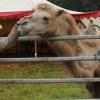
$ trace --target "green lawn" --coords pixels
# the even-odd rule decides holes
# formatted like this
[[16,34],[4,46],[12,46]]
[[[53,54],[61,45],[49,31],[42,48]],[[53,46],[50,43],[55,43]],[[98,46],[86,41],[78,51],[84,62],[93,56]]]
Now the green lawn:
[[[85,98],[83,99],[90,98],[91,98],[90,94],[88,92],[85,88],[84,85],[80,84],[32,84],[26,84],[28,85],[22,84],[1,84],[0,87],[0,100],[63,100],[76,99],[80,99]],[[63,65],[59,63],[60,64],[45,63],[41,63],[43,64],[30,64],[26,65],[22,64],[18,65],[13,64],[11,65],[0,65],[0,77],[1,79],[6,78],[20,78],[18,79],[25,78],[29,79],[32,78],[63,78],[70,77],[69,74],[67,74],[65,73]]]

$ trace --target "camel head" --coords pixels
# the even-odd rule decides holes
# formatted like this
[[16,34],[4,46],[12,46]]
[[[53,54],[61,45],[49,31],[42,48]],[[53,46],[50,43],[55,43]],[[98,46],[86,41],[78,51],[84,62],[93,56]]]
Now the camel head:
[[52,6],[48,4],[40,4],[37,8],[34,13],[21,19],[21,20],[17,22],[19,23],[17,23],[19,27],[18,26],[18,31],[22,33],[23,35],[28,34],[31,32],[33,36],[34,35],[44,35],[49,32],[50,33],[55,32],[57,27],[57,19],[65,12],[62,10],[58,10]]
[[25,17],[20,19],[15,25],[17,28],[17,29],[21,36],[26,35],[32,30],[33,26],[33,24],[30,17],[29,16],[25,16]]

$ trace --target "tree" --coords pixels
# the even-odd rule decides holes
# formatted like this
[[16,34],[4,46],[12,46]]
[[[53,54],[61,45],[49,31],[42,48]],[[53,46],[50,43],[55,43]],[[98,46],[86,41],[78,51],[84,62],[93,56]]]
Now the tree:
[[69,9],[79,11],[91,11],[100,10],[100,0],[48,0],[51,2],[67,9]]

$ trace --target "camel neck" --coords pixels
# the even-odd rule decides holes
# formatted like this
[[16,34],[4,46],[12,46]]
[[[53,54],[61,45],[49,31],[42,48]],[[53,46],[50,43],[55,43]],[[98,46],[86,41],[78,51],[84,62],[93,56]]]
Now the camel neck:
[[13,32],[12,32],[6,37],[1,40],[0,41],[0,52],[11,47],[16,43],[19,36],[19,32],[15,31]]
[[19,32],[15,31],[17,32],[11,32],[8,36],[8,40],[10,43],[11,44],[16,43],[17,40],[20,35]]

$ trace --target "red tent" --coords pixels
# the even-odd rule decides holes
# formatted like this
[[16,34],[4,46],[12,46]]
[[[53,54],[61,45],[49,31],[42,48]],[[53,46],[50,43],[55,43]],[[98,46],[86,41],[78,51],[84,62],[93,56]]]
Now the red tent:
[[100,17],[100,11],[95,11],[91,12],[85,12],[81,14],[71,14],[73,15],[75,19],[80,18],[80,19],[84,18],[84,17],[89,19],[89,18],[93,17],[94,18]]

